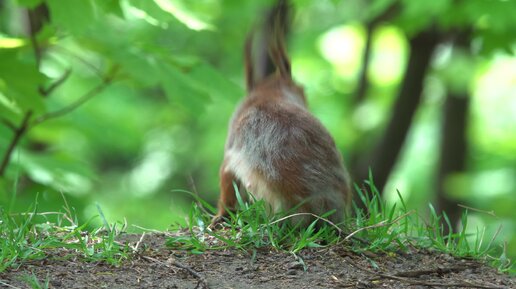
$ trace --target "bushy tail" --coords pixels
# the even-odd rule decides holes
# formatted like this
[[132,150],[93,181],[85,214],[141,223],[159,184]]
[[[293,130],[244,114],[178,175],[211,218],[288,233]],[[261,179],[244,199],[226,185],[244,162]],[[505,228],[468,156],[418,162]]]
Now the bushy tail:
[[283,77],[291,79],[291,70],[290,63],[285,48],[285,40],[288,29],[290,9],[289,5],[286,0],[278,0],[276,4],[266,14],[265,21],[261,26],[260,30],[251,32],[247,38],[244,50],[245,67],[247,90],[251,91],[256,84],[262,81],[268,76],[274,73],[278,73]]

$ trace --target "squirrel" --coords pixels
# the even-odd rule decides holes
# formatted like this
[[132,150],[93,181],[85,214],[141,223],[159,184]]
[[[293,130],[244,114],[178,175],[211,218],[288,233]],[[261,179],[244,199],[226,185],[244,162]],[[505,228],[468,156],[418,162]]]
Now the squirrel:
[[297,215],[291,222],[306,224],[315,218],[310,214],[321,215],[330,211],[336,211],[327,218],[335,223],[341,222],[345,215],[345,209],[351,204],[351,193],[349,177],[334,141],[327,129],[307,110],[307,103],[303,88],[292,80],[290,63],[284,47],[287,12],[287,1],[280,0],[275,8],[271,10],[268,29],[265,39],[269,60],[275,71],[268,73],[266,69],[255,68],[252,58],[252,36],[248,38],[244,49],[247,87],[247,96],[238,107],[230,120],[223,161],[220,170],[220,196],[218,204],[218,212],[212,220],[212,224],[220,223],[230,210],[236,209],[237,201],[236,193],[243,194],[246,190],[258,200],[263,199],[268,205],[271,213],[286,212],[295,208],[297,213],[311,213]]

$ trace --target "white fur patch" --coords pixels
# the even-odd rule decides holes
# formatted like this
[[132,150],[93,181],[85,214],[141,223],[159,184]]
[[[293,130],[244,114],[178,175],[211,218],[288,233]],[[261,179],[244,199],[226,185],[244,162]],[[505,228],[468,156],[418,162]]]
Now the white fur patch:
[[246,189],[249,192],[258,200],[264,199],[266,203],[270,205],[272,212],[276,213],[284,209],[282,203],[281,196],[278,192],[274,192],[269,186],[267,181],[262,178],[251,166],[249,161],[241,151],[233,148],[226,151],[226,159],[227,163],[226,170],[232,172],[239,179]]

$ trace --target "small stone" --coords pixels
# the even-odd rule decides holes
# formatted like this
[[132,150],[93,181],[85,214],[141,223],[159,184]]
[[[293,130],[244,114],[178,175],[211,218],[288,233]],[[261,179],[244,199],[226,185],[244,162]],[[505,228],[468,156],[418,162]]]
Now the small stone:
[[290,264],[289,262],[288,269],[300,270],[304,269],[304,267],[302,263],[296,262],[291,262]]

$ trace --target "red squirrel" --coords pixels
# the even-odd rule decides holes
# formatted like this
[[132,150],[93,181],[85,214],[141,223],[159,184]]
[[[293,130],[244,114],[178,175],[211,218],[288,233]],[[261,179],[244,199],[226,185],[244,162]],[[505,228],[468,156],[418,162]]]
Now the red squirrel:
[[[229,125],[229,131],[226,142],[223,162],[220,169],[220,196],[217,215],[212,220],[213,224],[221,222],[227,211],[236,209],[237,199],[235,193],[235,185],[242,195],[248,190],[257,200],[263,199],[270,207],[270,213],[285,212],[297,207],[296,213],[309,213],[320,215],[332,210],[336,211],[328,218],[335,223],[343,220],[345,208],[351,203],[351,193],[348,175],[343,165],[343,161],[329,132],[308,110],[303,88],[293,81],[290,68],[290,63],[283,44],[284,35],[285,11],[285,1],[280,0],[270,27],[266,38],[270,60],[277,71],[263,77],[257,77],[252,57],[252,36],[248,40],[245,47],[246,75],[248,95],[235,111]],[[307,214],[299,214],[293,221],[305,223],[313,218]]]

